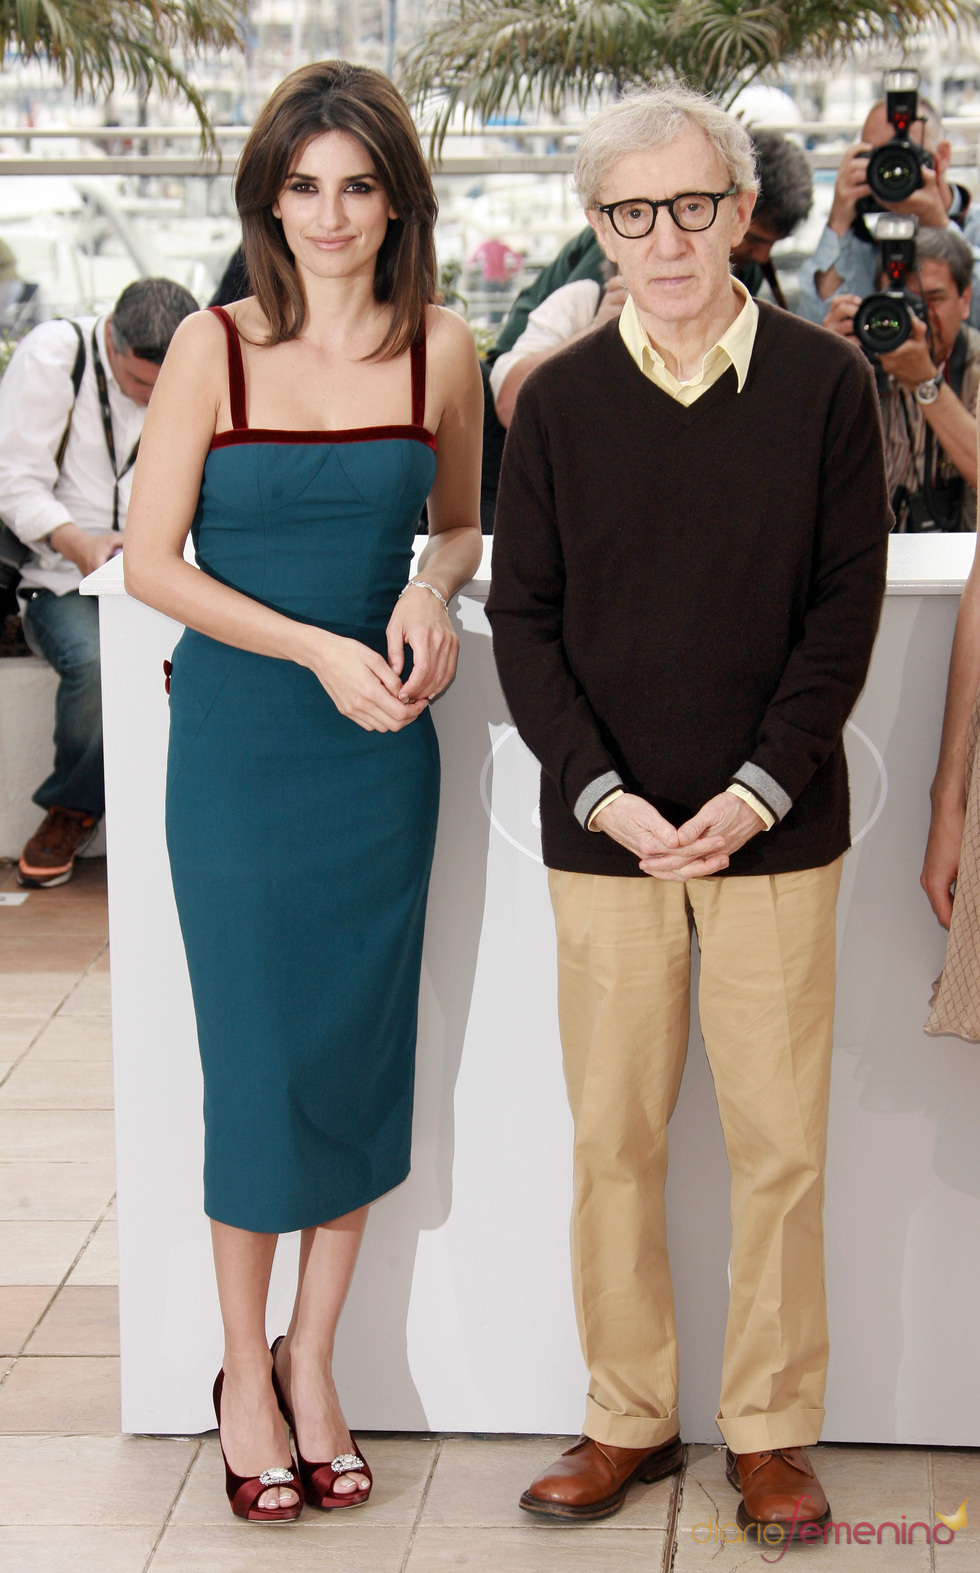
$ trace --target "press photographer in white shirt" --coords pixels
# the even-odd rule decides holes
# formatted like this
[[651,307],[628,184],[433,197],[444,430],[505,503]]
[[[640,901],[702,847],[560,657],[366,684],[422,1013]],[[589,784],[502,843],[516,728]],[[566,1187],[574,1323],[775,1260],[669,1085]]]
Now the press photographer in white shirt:
[[[56,704],[54,770],[32,796],[46,816],[21,853],[17,875],[22,884],[38,888],[65,883],[104,812],[98,601],[78,595],[80,580],[106,562],[121,546],[136,450],[153,385],[177,325],[198,306],[190,293],[168,279],[141,279],[124,290],[109,317],[48,321],[21,340],[0,383],[0,518],[32,553],[23,565],[18,593],[27,643],[60,674]],[[68,431],[59,466],[59,450]]]

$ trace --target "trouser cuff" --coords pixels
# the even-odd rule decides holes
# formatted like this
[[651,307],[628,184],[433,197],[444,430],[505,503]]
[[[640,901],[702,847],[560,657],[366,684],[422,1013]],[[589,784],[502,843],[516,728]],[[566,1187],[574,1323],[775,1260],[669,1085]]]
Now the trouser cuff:
[[583,1433],[595,1441],[609,1445],[634,1448],[655,1447],[672,1440],[679,1432],[678,1414],[676,1408],[663,1418],[613,1413],[603,1408],[592,1397],[587,1397]]
[[726,1443],[734,1454],[760,1452],[770,1449],[813,1446],[819,1442],[825,1411],[821,1409],[795,1409],[782,1412],[731,1418],[718,1415],[716,1421]]

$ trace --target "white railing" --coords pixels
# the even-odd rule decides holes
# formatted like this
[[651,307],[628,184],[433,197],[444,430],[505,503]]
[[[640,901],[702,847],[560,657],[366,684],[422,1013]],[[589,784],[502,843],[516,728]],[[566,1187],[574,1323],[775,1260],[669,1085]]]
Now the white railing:
[[[0,175],[115,175],[172,176],[229,174],[235,157],[251,128],[246,126],[220,126],[213,129],[218,146],[217,153],[149,151],[151,143],[200,142],[198,127],[70,126],[0,127],[0,142],[22,143],[23,152],[0,155]],[[537,141],[557,143],[560,150],[546,153],[504,149],[470,155],[452,151],[432,166],[437,173],[448,175],[521,174],[563,174],[573,169],[574,149],[564,147],[582,135],[582,125],[548,124],[529,126],[487,126],[464,134],[452,132],[451,143],[478,138],[488,141],[524,144]],[[980,118],[951,119],[947,128],[957,139],[953,146],[952,166],[960,170],[980,166]],[[839,120],[775,128],[806,138],[854,140],[861,122]],[[68,141],[109,144],[110,150],[102,154],[32,152],[33,143]],[[813,170],[836,169],[840,161],[842,147],[819,147],[804,150]],[[110,146],[124,141],[134,150],[120,153]]]

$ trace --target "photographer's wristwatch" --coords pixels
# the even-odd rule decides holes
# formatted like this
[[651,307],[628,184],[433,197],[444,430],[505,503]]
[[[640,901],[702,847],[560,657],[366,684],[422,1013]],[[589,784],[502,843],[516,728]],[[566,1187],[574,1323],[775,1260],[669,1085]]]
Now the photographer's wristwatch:
[[927,405],[933,403],[938,397],[942,383],[941,375],[937,372],[933,377],[918,384],[913,391],[913,396],[916,402],[921,405]]

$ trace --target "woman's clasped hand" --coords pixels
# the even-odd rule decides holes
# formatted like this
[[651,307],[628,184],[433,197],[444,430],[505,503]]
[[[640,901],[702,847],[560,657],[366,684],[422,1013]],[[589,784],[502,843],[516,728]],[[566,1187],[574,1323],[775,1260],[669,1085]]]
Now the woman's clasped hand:
[[[448,685],[455,674],[459,642],[446,609],[430,591],[411,584],[398,601],[387,628],[388,660],[363,643],[321,630],[310,630],[314,636],[309,665],[342,715],[369,731],[397,731],[412,723]],[[412,657],[408,678],[402,678],[408,664],[406,646]]]

